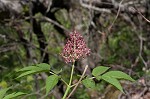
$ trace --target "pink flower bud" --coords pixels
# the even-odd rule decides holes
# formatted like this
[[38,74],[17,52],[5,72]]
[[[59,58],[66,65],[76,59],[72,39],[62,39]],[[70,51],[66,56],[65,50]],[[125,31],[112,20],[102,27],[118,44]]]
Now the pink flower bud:
[[80,58],[85,58],[88,54],[89,56],[90,51],[89,47],[88,49],[85,42],[83,38],[80,33],[74,30],[70,35],[70,37],[71,38],[67,39],[67,43],[66,43],[65,47],[64,47],[62,52],[61,55],[64,59],[66,63],[72,62],[76,62],[74,61]]

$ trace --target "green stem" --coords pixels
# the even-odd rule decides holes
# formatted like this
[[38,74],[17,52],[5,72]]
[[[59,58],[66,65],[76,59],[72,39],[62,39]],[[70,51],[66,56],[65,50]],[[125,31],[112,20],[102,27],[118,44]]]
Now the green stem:
[[71,87],[72,80],[73,76],[74,68],[74,61],[73,63],[71,73],[69,83],[67,86],[67,88],[64,95],[62,99],[66,99],[68,93]]
[[68,86],[67,82],[63,79],[61,78],[62,83],[63,82]]

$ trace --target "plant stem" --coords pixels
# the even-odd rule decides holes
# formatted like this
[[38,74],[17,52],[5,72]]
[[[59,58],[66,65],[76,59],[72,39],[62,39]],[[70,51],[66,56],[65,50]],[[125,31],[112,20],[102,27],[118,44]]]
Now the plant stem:
[[66,98],[69,91],[70,90],[70,86],[68,85],[64,95],[62,99],[65,99]]
[[63,79],[61,78],[62,83],[63,82],[68,86],[67,82]]
[[83,78],[84,78],[84,76],[88,67],[88,65],[86,65],[86,66],[81,77],[78,82],[77,82],[75,86],[71,92],[66,99],[70,99],[69,98],[74,92]]
[[74,61],[73,63],[71,73],[69,83],[67,86],[67,88],[64,95],[62,99],[66,99],[68,93],[71,87],[72,80],[73,76],[74,68]]

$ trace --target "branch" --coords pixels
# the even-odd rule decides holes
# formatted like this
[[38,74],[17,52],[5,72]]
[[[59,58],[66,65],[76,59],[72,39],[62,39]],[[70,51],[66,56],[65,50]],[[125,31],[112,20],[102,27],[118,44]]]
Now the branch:
[[137,9],[133,8],[132,9],[138,12],[142,17],[144,19],[149,23],[150,23],[150,19],[149,21],[147,18],[136,8]]
[[66,99],[70,99],[69,98],[74,92],[83,78],[85,74],[88,67],[88,65],[86,65],[86,66],[81,77],[77,83],[76,84],[76,85],[71,92]]
[[[43,21],[44,20],[53,24],[59,27],[64,30],[65,30],[65,35],[68,35],[69,31],[69,30],[64,27],[64,26],[53,20],[49,18],[45,17],[43,17]],[[66,34],[66,32],[67,32],[67,33]]]
[[95,6],[89,5],[82,2],[84,1],[80,0],[80,2],[81,6],[86,8],[90,9],[101,12],[111,13],[112,12],[108,9],[104,8],[99,8]]
[[[119,6],[117,14],[114,20],[110,26],[108,28],[109,32],[111,29],[118,17],[121,9],[121,7],[120,7],[123,1],[123,0],[119,3]],[[113,1],[115,0],[111,0]]]

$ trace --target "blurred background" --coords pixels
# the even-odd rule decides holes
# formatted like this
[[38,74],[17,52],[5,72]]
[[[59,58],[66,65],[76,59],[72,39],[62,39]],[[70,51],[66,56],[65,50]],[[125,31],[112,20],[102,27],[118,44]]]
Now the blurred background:
[[[0,88],[6,88],[13,85],[12,93],[14,91],[21,91],[29,93],[18,99],[61,99],[65,88],[61,82],[50,92],[48,96],[45,95],[45,78],[50,74],[45,73],[34,75],[30,75],[26,77],[15,80],[18,75],[16,71],[21,68],[38,63],[49,63],[54,70],[58,71],[62,69],[61,75],[65,78],[66,81],[69,80],[70,72],[70,64],[66,64],[60,55],[67,38],[70,32],[75,29],[82,34],[88,46],[91,50],[91,54],[86,58],[76,62],[75,72],[79,74],[83,72],[85,65],[89,66],[86,75],[90,75],[93,68],[97,66],[109,66],[113,70],[119,70],[125,72],[133,77],[137,81],[133,83],[126,81],[121,81],[126,94],[123,94],[114,87],[102,81],[103,82],[96,84],[96,89],[88,89],[81,85],[77,89],[77,90],[70,99],[150,99],[150,0],[0,0]],[[78,77],[74,77],[74,82],[76,82]]]

